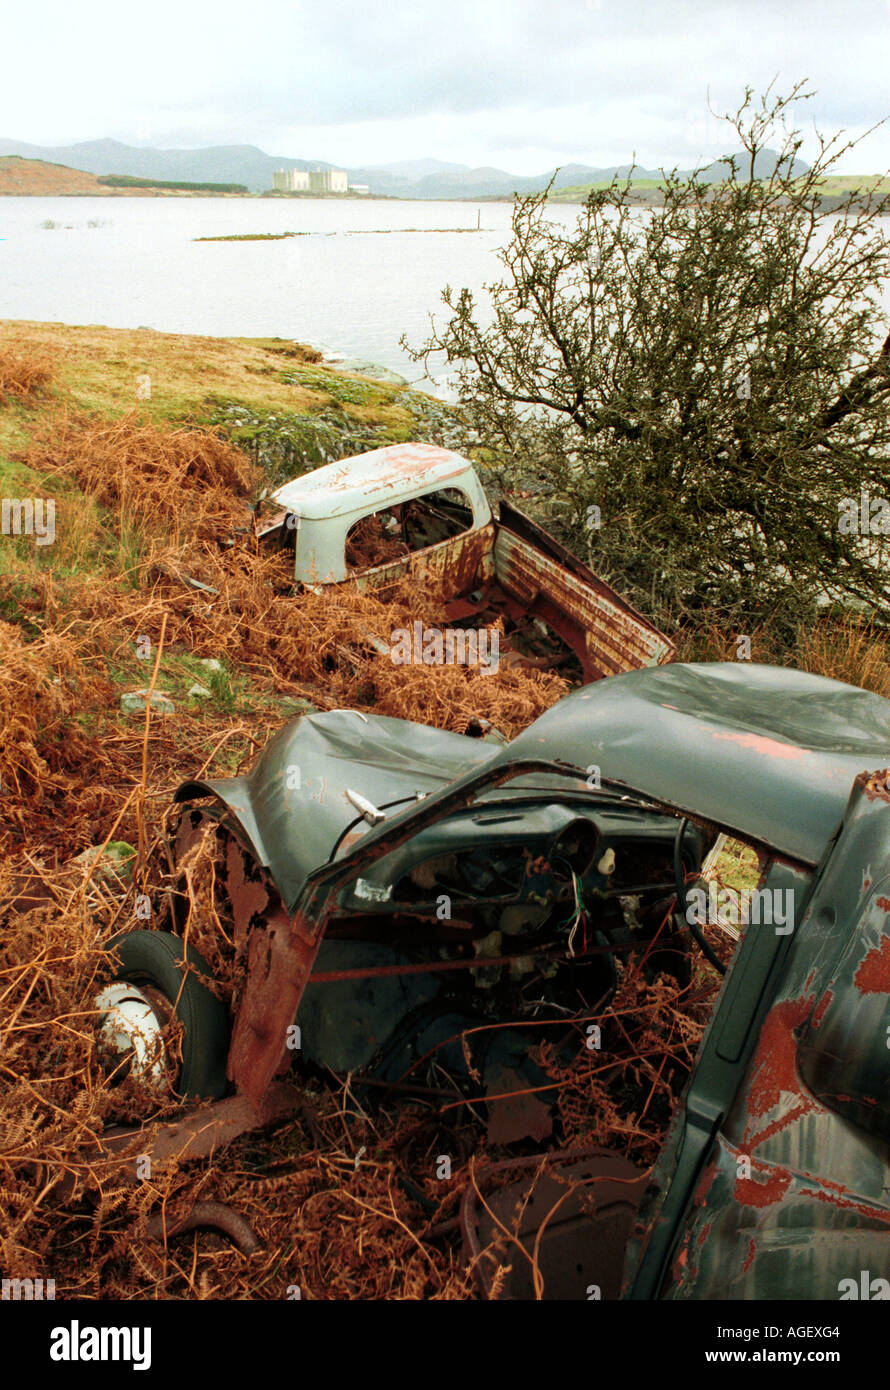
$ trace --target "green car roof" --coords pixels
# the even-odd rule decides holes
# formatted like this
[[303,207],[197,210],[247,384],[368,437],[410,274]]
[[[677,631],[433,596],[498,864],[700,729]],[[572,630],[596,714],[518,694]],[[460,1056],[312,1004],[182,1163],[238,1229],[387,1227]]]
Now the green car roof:
[[806,864],[815,865],[841,820],[856,775],[890,767],[890,700],[846,684],[796,670],[744,662],[669,665],[614,676],[578,690],[564,698],[497,754],[499,764],[522,758],[550,758],[584,768],[598,766],[601,777],[700,818],[722,824]]

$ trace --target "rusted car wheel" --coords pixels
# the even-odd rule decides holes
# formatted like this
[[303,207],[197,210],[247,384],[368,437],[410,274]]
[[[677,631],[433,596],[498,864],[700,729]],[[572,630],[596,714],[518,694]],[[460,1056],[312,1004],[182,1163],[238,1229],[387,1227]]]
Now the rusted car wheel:
[[100,1018],[100,1035],[106,1051],[129,1060],[130,1070],[152,1087],[161,1086],[169,1070],[163,1052],[163,1026],[175,1017],[183,1026],[182,1061],[174,1087],[177,1096],[220,1098],[227,1088],[226,1069],[230,1029],[225,1006],[193,971],[183,972],[182,965],[184,958],[199,974],[212,979],[212,971],[200,953],[169,932],[141,930],[116,937],[108,947],[121,963],[112,983],[100,992],[95,1002]]

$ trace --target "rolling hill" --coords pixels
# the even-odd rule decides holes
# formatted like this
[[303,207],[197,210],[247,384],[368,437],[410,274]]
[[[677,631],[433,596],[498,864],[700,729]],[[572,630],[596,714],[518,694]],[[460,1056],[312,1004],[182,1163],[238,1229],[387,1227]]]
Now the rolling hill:
[[[243,184],[252,192],[264,192],[272,187],[272,175],[276,169],[328,169],[334,167],[330,162],[269,155],[254,145],[229,145],[192,149],[161,149],[134,146],[106,139],[61,146],[43,147],[0,138],[0,155],[58,164],[95,175],[128,175],[145,178]],[[504,197],[543,190],[553,178],[555,190],[580,188],[624,176],[632,167],[627,164],[599,167],[568,163],[533,176],[519,176],[497,168],[468,166],[431,159],[420,159],[348,169],[350,183],[367,184],[372,194],[421,199]],[[705,182],[717,182],[724,176],[726,165],[716,160],[703,172]],[[765,150],[758,173],[762,176],[775,162],[776,157]],[[659,178],[658,170],[636,168],[635,177],[642,180]],[[804,172],[807,166],[796,160],[796,172]]]
[[103,189],[95,175],[55,163],[15,156],[2,156],[0,160],[0,196],[13,195],[35,195],[52,196],[78,194],[101,194],[107,190]]

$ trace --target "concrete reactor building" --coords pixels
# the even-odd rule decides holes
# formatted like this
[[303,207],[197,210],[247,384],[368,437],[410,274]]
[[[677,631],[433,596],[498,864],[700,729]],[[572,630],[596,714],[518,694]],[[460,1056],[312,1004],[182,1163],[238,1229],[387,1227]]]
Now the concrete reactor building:
[[294,169],[286,170],[282,169],[273,172],[273,188],[277,191],[287,192],[304,191],[309,191],[310,186],[309,175],[307,171]]
[[348,177],[346,171],[336,169],[307,171],[294,169],[282,170],[273,172],[273,190],[285,192],[310,192],[316,194],[346,193],[348,189]]

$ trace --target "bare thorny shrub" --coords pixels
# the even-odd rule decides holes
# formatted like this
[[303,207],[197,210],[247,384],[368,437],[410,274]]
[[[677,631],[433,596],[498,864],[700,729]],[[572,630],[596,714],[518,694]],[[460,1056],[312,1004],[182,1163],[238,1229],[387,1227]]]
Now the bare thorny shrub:
[[890,340],[881,292],[890,268],[890,242],[883,228],[890,195],[852,190],[829,212],[822,202],[822,181],[857,142],[817,137],[817,154],[808,168],[799,158],[804,137],[788,123],[793,107],[812,96],[799,82],[785,98],[767,92],[758,104],[749,88],[739,109],[727,117],[727,143],[738,151],[713,170],[663,175],[662,204],[642,212],[627,203],[633,175],[591,192],[573,227],[550,218],[545,194],[516,198],[511,241],[500,254],[504,272],[478,307],[470,290],[444,292],[451,319],[414,353],[417,360],[442,351],[457,375],[469,446],[509,487],[534,491],[574,547],[652,616],[695,627],[703,618],[748,630],[765,621],[789,634],[824,594],[881,613],[887,606],[886,530],[863,537],[838,525],[848,499],[885,498],[890,430]]

